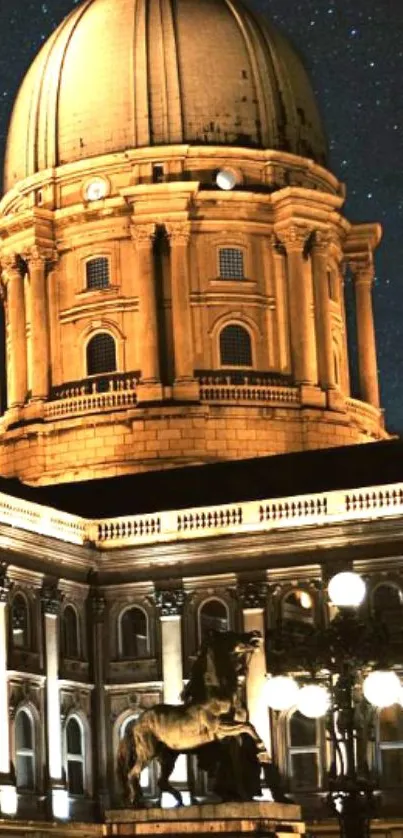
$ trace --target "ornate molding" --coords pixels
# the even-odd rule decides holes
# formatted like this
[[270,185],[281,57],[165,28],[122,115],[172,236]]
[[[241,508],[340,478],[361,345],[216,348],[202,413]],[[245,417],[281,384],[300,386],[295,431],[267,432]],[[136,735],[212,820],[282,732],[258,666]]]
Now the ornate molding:
[[151,247],[156,233],[156,227],[155,223],[145,223],[143,224],[132,224],[130,227],[130,231],[131,237],[137,248],[146,247]]
[[189,223],[185,222],[167,222],[165,225],[165,229],[171,245],[187,246],[190,239],[191,232]]
[[309,238],[312,234],[312,229],[294,224],[284,228],[275,231],[276,236],[279,241],[285,248],[287,253],[298,253],[302,254]]
[[179,589],[165,590],[157,590],[155,593],[155,602],[160,612],[160,616],[166,617],[171,616],[177,616],[181,615],[185,601],[186,595],[183,589],[177,588]]
[[362,257],[364,258],[351,259],[347,259],[348,265],[353,277],[354,283],[359,283],[371,285],[374,280],[375,273],[372,253],[367,253],[369,254]]
[[8,566],[5,564],[0,564],[0,603],[7,603],[8,601],[10,592],[12,588],[12,583],[8,577],[7,572]]
[[267,603],[268,591],[268,585],[264,582],[245,582],[239,584],[237,588],[237,595],[243,609],[261,609],[265,607]]
[[10,280],[16,277],[18,278],[22,278],[22,274],[19,259],[17,253],[11,253],[13,254],[2,255],[0,262],[1,270],[1,274],[2,280],[5,286],[7,285]]
[[101,623],[104,621],[106,610],[106,601],[105,597],[96,590],[91,592],[90,597],[91,608],[93,617],[95,623]]
[[41,590],[41,598],[43,615],[57,616],[60,614],[61,606],[64,596],[58,588],[58,582],[52,582],[44,584]]
[[316,230],[314,234],[313,241],[313,251],[320,255],[327,256],[331,245],[333,240],[330,230]]

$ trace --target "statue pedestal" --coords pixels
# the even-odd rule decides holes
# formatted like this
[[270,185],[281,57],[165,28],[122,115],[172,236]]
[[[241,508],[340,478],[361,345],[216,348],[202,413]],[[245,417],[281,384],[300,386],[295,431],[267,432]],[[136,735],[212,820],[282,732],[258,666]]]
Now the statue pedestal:
[[261,802],[243,802],[198,805],[167,809],[156,808],[135,810],[131,809],[107,811],[105,817],[104,836],[145,836],[151,838],[158,835],[177,836],[193,834],[203,836],[217,833],[221,836],[233,836],[251,834],[255,836],[268,836],[272,838],[288,837],[292,834],[297,836],[305,834],[305,825],[301,820],[301,811],[299,806],[292,804]]

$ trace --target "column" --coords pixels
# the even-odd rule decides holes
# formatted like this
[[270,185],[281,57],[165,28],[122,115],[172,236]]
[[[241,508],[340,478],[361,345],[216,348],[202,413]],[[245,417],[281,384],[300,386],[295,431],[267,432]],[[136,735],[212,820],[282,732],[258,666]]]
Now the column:
[[174,356],[174,383],[173,390],[174,398],[192,401],[199,399],[199,390],[198,383],[194,377],[194,358],[190,301],[190,283],[188,246],[190,238],[190,228],[188,224],[183,222],[169,223],[165,225],[170,244],[172,312]]
[[162,659],[163,697],[164,703],[177,704],[181,702],[181,694],[183,687],[182,631],[182,611],[186,593],[181,589],[173,590],[158,590],[155,594],[156,604],[160,611],[162,642]]
[[31,396],[32,400],[37,401],[45,400],[49,394],[50,365],[49,350],[49,330],[46,293],[46,256],[35,247],[24,255],[28,266],[29,278],[31,337],[30,370]]
[[105,599],[98,591],[93,590],[90,598],[92,621],[92,663],[94,686],[94,712],[92,716],[93,722],[94,769],[95,791],[98,807],[98,815],[103,819],[105,811],[110,807],[110,795],[108,786],[107,765],[108,756],[107,751],[107,734],[106,727],[107,719],[105,681],[105,658],[104,654],[105,644]]
[[160,380],[159,345],[159,335],[157,311],[157,299],[155,283],[154,258],[153,248],[155,232],[155,224],[149,223],[147,224],[132,224],[131,229],[131,235],[136,249],[137,279],[137,284],[139,299],[139,328],[137,337],[140,355],[141,373],[141,380],[138,390],[138,398],[140,402],[162,400],[162,388]]
[[362,261],[350,262],[350,267],[352,272],[355,292],[358,358],[359,379],[361,399],[379,409],[379,388],[376,351],[376,346],[372,300],[372,286],[374,278],[374,270],[372,256]]
[[287,258],[288,298],[289,302],[291,337],[292,363],[295,381],[302,384],[315,384],[315,379],[311,360],[314,355],[314,334],[311,326],[310,297],[306,284],[306,262],[304,254],[304,250],[310,231],[303,227],[292,226],[275,232],[286,250]]
[[12,255],[8,257],[3,257],[1,262],[3,281],[6,287],[6,309],[7,313],[9,346],[7,378],[8,386],[8,404],[10,408],[23,406],[27,397],[27,353],[26,330],[26,318],[24,288],[24,278],[16,256]]
[[332,388],[335,383],[334,372],[330,304],[328,282],[328,251],[330,243],[330,237],[327,231],[316,231],[312,245],[311,254],[314,290],[315,310],[315,317],[319,382],[322,389]]
[[265,631],[265,610],[267,599],[267,587],[265,583],[250,582],[241,584],[238,588],[238,595],[242,606],[244,630],[248,632],[256,629],[261,633],[263,640],[262,644],[251,657],[246,680],[246,695],[250,721],[255,727],[265,745],[270,757],[272,750],[271,745],[270,722],[269,711],[266,700],[265,693],[266,676]]
[[42,609],[44,620],[45,648],[46,676],[46,711],[48,758],[49,793],[51,800],[51,809],[54,816],[62,817],[63,804],[68,805],[67,793],[64,789],[63,774],[62,741],[59,683],[59,619],[62,596],[55,583],[45,583],[41,590]]

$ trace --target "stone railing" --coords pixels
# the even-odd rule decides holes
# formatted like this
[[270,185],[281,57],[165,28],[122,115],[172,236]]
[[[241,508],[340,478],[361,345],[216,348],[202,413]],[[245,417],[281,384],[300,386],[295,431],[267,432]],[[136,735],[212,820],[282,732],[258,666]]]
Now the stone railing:
[[354,398],[348,398],[346,401],[346,407],[351,417],[360,427],[361,425],[365,428],[368,428],[368,423],[375,427],[379,428],[380,423],[382,423],[382,411],[372,405]]
[[367,487],[351,490],[273,499],[241,502],[233,504],[166,511],[156,513],[98,520],[88,520],[0,493],[0,524],[54,538],[74,544],[90,543],[102,550],[131,546],[223,536],[230,534],[245,534],[297,528],[315,525],[327,525],[382,518],[403,516],[403,482],[375,487]]
[[15,528],[24,530],[46,536],[50,536],[69,543],[82,544],[86,541],[86,522],[82,518],[55,510],[55,509],[12,497],[0,492],[0,524],[5,524]]
[[384,486],[268,500],[163,512],[153,515],[140,515],[116,519],[88,522],[88,539],[102,549],[148,543],[167,542],[254,532],[265,532],[281,529],[346,522],[356,520],[403,516],[403,483]]
[[223,370],[219,371],[199,370],[194,372],[199,381],[201,401],[221,403],[258,403],[284,405],[298,405],[300,400],[298,388],[293,385],[289,377],[262,372]]
[[45,407],[45,416],[49,419],[55,419],[77,414],[89,413],[105,409],[122,409],[136,405],[136,389],[140,376],[140,372],[130,372],[128,373],[113,373],[71,382],[52,388],[49,401]]

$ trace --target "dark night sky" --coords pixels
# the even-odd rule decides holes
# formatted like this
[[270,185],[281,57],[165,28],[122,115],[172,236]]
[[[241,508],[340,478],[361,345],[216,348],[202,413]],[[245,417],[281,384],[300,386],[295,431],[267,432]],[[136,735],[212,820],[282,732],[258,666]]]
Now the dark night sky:
[[[377,276],[375,290],[375,308],[382,396],[389,428],[403,432],[403,404],[399,393],[403,382],[403,241],[401,232],[403,219],[403,98],[401,83],[403,76],[403,0],[257,0],[253,0],[254,8],[266,14],[288,34],[301,53],[311,74],[330,142],[330,167],[347,184],[348,198],[346,209],[349,219],[359,221],[380,221],[384,228],[384,238],[377,257]],[[58,23],[77,4],[79,0],[0,0],[0,160],[3,152],[8,120],[13,100],[22,77],[40,46]]]

